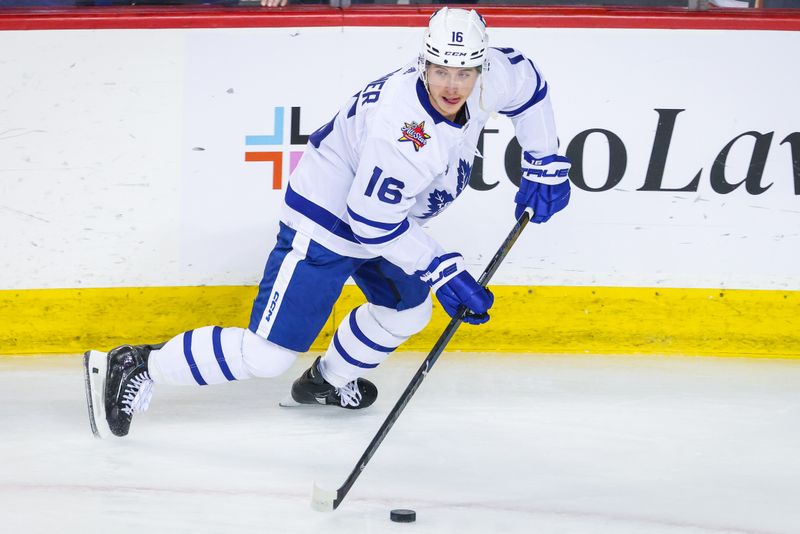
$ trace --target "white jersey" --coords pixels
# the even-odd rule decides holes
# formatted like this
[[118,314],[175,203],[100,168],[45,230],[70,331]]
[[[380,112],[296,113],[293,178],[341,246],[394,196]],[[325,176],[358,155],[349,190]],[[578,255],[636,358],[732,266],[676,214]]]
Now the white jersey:
[[532,62],[514,49],[493,47],[488,53],[490,68],[483,72],[466,102],[466,123],[461,125],[446,119],[432,106],[415,62],[370,83],[350,99],[332,120],[311,135],[304,155],[290,178],[281,215],[285,224],[341,255],[359,258],[383,257],[410,274],[426,269],[433,259],[447,251],[420,227],[426,220],[439,214],[462,193],[468,184],[480,134],[492,113],[498,112],[511,118],[519,144],[538,158],[556,154],[558,146],[547,84]]

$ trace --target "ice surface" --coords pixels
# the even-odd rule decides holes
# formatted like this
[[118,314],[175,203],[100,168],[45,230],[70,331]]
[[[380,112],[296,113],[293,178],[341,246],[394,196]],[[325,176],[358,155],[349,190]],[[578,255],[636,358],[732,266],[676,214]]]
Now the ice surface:
[[[375,406],[361,413],[323,407],[279,408],[292,380],[312,362],[306,355],[284,377],[199,388],[157,386],[149,413],[136,415],[128,438],[99,441],[92,437],[86,413],[80,356],[0,357],[0,529],[9,533],[315,533],[541,533],[545,534],[800,533],[800,361],[677,357],[508,355],[448,353],[438,362],[339,509],[325,515],[309,508],[313,482],[335,490],[344,480],[425,355],[397,353],[370,375],[381,391]],[[412,524],[391,523],[388,512],[396,507],[416,509],[418,520]]]

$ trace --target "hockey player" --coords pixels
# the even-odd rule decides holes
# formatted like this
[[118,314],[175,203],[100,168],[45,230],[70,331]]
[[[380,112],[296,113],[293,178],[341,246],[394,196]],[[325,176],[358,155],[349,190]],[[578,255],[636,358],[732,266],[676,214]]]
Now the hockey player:
[[430,321],[432,291],[446,312],[453,316],[462,304],[469,310],[463,321],[477,325],[488,321],[493,298],[464,267],[463,256],[430,238],[421,224],[440,213],[467,187],[480,133],[493,111],[511,118],[522,150],[522,181],[515,198],[517,218],[526,207],[533,210],[532,222],[543,223],[569,203],[568,159],[560,156],[547,84],[535,64],[514,48],[489,48],[485,22],[477,12],[445,7],[432,14],[418,60],[366,84],[331,120],[309,136],[309,144],[286,189],[277,242],[268,259],[248,328],[203,327],[179,335],[162,345],[123,346],[106,353],[91,350],[85,355],[86,381],[92,427],[96,435],[127,435],[133,414],[147,409],[154,384],[206,385],[255,377],[274,377],[286,372],[300,352],[306,352],[326,322],[346,280],[351,276],[368,300],[343,318],[325,354],[294,382],[286,404],[326,404],[355,410],[371,405],[378,395],[375,385],[361,377]]

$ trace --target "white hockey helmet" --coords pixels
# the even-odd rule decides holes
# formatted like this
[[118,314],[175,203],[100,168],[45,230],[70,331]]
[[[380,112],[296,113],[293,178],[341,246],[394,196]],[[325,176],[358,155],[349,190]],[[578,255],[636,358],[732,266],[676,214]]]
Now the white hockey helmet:
[[424,38],[423,51],[419,58],[423,69],[426,61],[438,65],[450,67],[485,67],[488,54],[488,37],[486,31],[486,24],[482,16],[473,10],[443,7],[435,12],[431,17]]

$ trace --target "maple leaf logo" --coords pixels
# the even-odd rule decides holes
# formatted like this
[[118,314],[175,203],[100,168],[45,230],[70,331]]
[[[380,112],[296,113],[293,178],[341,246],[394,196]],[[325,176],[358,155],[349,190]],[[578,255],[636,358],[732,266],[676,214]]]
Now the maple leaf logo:
[[454,197],[445,190],[440,190],[436,189],[428,195],[428,211],[421,216],[424,218],[428,218],[434,216],[444,209],[451,203],[454,201]]
[[460,158],[457,171],[457,189],[456,196],[460,195],[467,185],[468,185],[471,174],[472,166],[468,162]]
[[403,127],[401,127],[401,132],[403,135],[397,140],[401,142],[411,142],[413,145],[416,152],[425,145],[431,136],[424,131],[425,121],[418,123],[413,121],[409,123],[405,122]]

